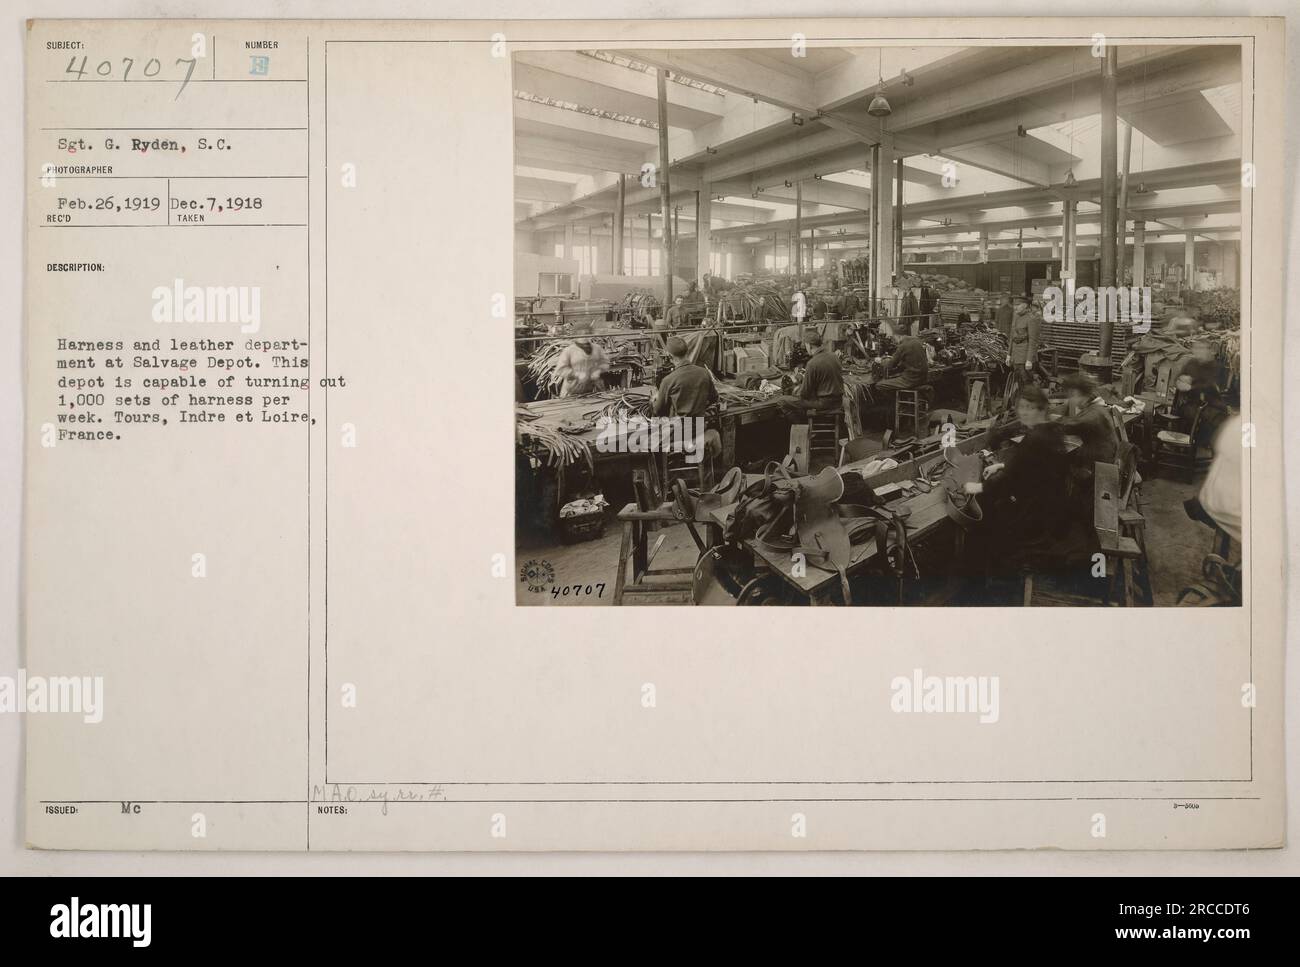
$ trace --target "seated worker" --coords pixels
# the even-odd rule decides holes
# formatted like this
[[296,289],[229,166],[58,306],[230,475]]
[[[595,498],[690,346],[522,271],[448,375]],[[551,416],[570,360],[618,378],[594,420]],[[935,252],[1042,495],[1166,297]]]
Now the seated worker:
[[674,368],[661,382],[651,399],[651,413],[656,416],[702,417],[710,406],[718,401],[718,393],[711,374],[708,369],[690,361],[686,342],[678,336],[672,336],[667,339],[666,349],[672,361]]
[[[1119,442],[1110,408],[1098,394],[1098,385],[1092,377],[1076,372],[1062,380],[1062,387],[1066,393],[1072,415],[1060,420],[1060,425],[1066,434],[1077,436],[1082,444],[1072,456],[1076,481],[1091,480],[1095,462],[1115,462]],[[1091,505],[1092,495],[1089,490],[1085,496]]]
[[1005,452],[1004,462],[986,466],[983,483],[967,484],[966,491],[980,495],[991,559],[998,570],[1014,569],[1044,556],[1067,556],[1070,546],[1071,519],[1066,506],[1070,467],[1063,428],[1049,419],[1049,399],[1039,386],[1027,385],[1021,388],[1016,402],[1016,415],[1023,434],[1020,442]]
[[602,389],[601,378],[610,366],[608,357],[602,348],[590,339],[591,324],[574,324],[574,339],[561,352],[558,358],[555,372],[561,383],[559,397],[582,396]]
[[[717,389],[710,371],[704,367],[690,361],[688,344],[680,337],[670,335],[665,346],[675,368],[661,382],[651,398],[651,414],[658,417],[704,418],[709,408],[718,401]],[[716,429],[705,429],[702,439],[704,468],[701,483],[711,486],[714,475],[713,460],[722,454],[721,436]],[[660,437],[666,444],[670,437]]]
[[843,379],[842,368],[838,357],[823,344],[823,337],[817,330],[811,329],[803,337],[810,354],[797,395],[780,397],[778,401],[786,415],[793,417],[811,412],[824,412],[839,409],[843,406]]
[[[917,336],[911,334],[899,336],[895,351],[885,365],[886,377],[870,387],[872,394],[879,402],[882,395],[895,393],[900,389],[913,389],[926,384],[928,379],[928,353],[924,342]],[[880,328],[881,335],[889,338],[894,335],[888,323],[881,323]],[[902,371],[895,375],[888,375],[900,367]]]
[[674,303],[669,309],[666,316],[666,321],[668,329],[675,329],[687,327],[687,314],[688,310],[683,296],[679,295],[674,298]]
[[691,282],[685,295],[684,300],[685,304],[691,307],[699,308],[704,306],[706,302],[705,294],[699,288],[696,282]]
[[1216,346],[1206,339],[1193,342],[1193,358],[1185,364],[1176,382],[1178,392],[1174,408],[1185,424],[1184,429],[1190,433],[1193,423],[1197,421],[1197,446],[1210,446],[1217,430],[1227,415],[1227,407],[1224,397],[1224,385],[1227,381],[1225,370],[1218,360]]
[[819,292],[814,298],[812,305],[812,318],[819,321],[825,319],[828,311],[828,306],[823,296]]

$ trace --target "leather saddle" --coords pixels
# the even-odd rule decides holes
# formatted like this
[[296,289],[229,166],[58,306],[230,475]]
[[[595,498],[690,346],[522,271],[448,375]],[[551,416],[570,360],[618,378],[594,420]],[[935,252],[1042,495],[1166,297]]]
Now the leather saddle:
[[845,571],[851,562],[851,541],[834,506],[844,493],[844,482],[835,468],[827,467],[814,477],[806,478],[800,483],[795,498],[795,530],[799,543],[799,548],[809,563],[838,572],[841,578],[846,605],[849,601],[849,591]]
[[685,481],[680,478],[673,481],[673,513],[679,520],[693,522],[708,522],[708,514],[712,511],[735,502],[739,499],[744,487],[744,472],[738,467],[733,467],[723,477],[714,488],[706,492],[688,488]]

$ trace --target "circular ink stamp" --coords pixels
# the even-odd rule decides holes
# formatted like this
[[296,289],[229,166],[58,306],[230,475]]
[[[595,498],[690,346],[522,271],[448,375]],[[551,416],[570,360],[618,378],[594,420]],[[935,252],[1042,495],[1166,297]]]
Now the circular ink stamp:
[[534,593],[542,593],[555,582],[555,571],[550,562],[544,559],[538,560],[529,561],[520,568],[520,582],[526,585],[528,591]]

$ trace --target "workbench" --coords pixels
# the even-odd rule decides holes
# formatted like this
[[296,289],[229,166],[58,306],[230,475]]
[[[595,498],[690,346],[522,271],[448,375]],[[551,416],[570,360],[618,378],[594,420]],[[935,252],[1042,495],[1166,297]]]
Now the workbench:
[[[793,575],[794,563],[791,552],[769,548],[753,538],[742,541],[754,556],[756,564],[765,565],[791,589],[808,600],[811,605],[827,605],[840,588],[838,572],[820,568],[805,560],[803,577]],[[890,510],[909,512],[904,524],[909,547],[953,526],[946,509],[946,494],[941,486],[935,485],[929,492],[897,497],[884,505]],[[942,452],[934,452],[872,476],[869,482],[878,490],[886,485],[913,479],[943,458]],[[853,548],[853,559],[845,573],[850,577],[863,573],[872,562],[899,542],[890,527],[885,548],[877,547],[874,537]],[[988,448],[994,420],[990,418],[968,424],[979,431],[958,441],[954,447],[964,455]],[[724,529],[738,505],[730,504],[712,511],[710,523]],[[887,451],[839,466],[838,471],[845,472],[889,456]],[[990,462],[1002,462],[1000,454],[1020,440],[1019,436],[1008,439],[1000,446]],[[936,434],[922,442],[922,450],[937,443],[940,437]],[[1127,413],[1121,415],[1125,427],[1138,418],[1137,414]],[[1067,437],[1067,447],[1073,449],[1080,441]]]
[[[754,538],[742,541],[755,557],[756,564],[764,565],[791,589],[814,605],[828,605],[840,586],[838,572],[820,568],[810,562],[805,562],[803,576],[796,576],[791,552],[769,548]],[[948,528],[952,524],[946,510],[946,495],[942,486],[936,485],[929,492],[900,497],[885,503],[887,508],[897,511],[905,509],[909,512],[904,524],[909,546]],[[885,485],[911,479],[943,458],[940,451],[873,476],[870,481],[877,489]],[[885,547],[878,547],[874,536],[853,549],[854,558],[845,572],[850,577],[864,573],[870,564],[898,543],[891,526]],[[990,431],[986,428],[956,443],[956,449],[963,453],[972,453],[988,447]],[[724,528],[737,506],[733,504],[712,511],[712,523]],[[882,453],[838,467],[841,472],[854,469],[887,455]],[[982,421],[980,425],[986,427],[992,421]]]
[[[516,446],[521,453],[535,462],[535,473],[553,471],[555,478],[555,507],[542,507],[547,517],[553,517],[568,497],[568,485],[571,471],[578,471],[580,477],[589,467],[584,461],[550,466],[548,451],[531,439],[527,429],[533,422],[556,428],[567,423],[573,425],[587,423],[587,416],[620,396],[649,398],[655,387],[642,385],[622,390],[615,390],[581,396],[538,401],[517,405],[517,411],[536,416],[535,420],[516,419]],[[721,439],[722,451],[716,465],[724,469],[735,465],[737,441],[743,427],[786,418],[775,399],[751,404],[729,405],[708,423],[717,430]],[[586,448],[591,460],[590,467],[598,477],[603,469],[608,473],[618,469],[612,465],[636,456],[621,448],[599,449],[596,444],[601,431],[594,426],[568,435],[570,439]]]
[[[935,386],[947,378],[967,370],[967,363],[954,363],[947,365],[933,365],[929,367],[925,385]],[[848,370],[843,373],[845,383],[868,389],[886,377],[882,375],[878,377],[868,372]]]

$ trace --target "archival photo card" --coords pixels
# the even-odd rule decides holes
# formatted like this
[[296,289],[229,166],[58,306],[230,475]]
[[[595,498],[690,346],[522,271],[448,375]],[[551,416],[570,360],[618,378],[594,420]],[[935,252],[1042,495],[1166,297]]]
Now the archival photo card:
[[1263,19],[804,19],[700,21],[31,21],[26,46],[24,668],[0,686],[0,700],[27,711],[26,842],[31,848],[101,850],[1166,850],[1284,846],[1283,685],[1282,215],[1293,203],[1282,154],[1283,21]]

